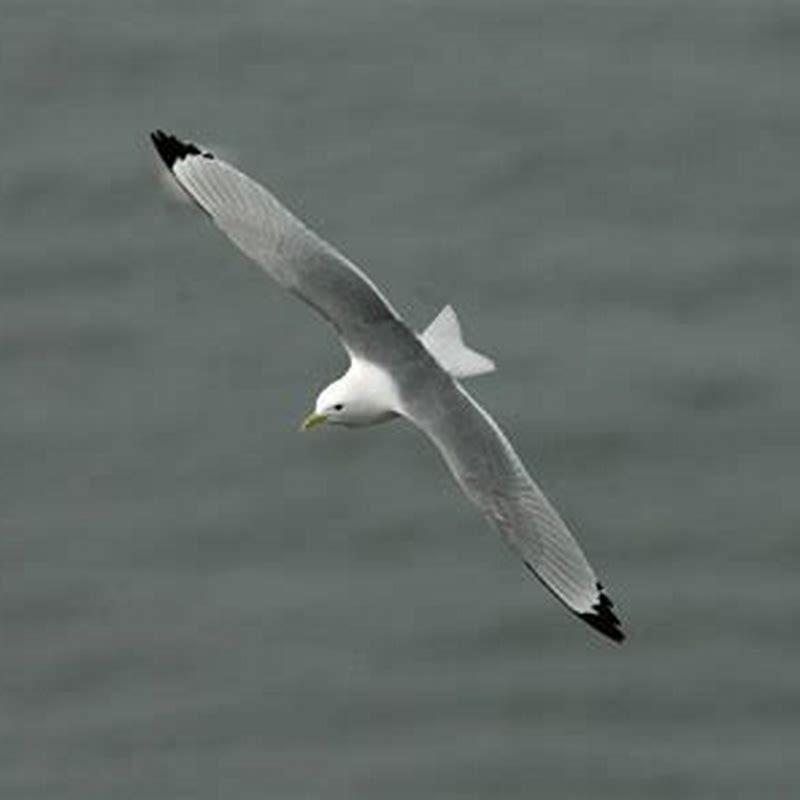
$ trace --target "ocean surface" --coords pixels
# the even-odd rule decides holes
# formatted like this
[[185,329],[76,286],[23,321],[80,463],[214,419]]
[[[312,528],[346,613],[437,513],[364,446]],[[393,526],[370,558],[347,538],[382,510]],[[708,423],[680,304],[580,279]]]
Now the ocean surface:
[[[0,48],[0,796],[14,800],[421,799],[430,800],[794,798],[800,795],[800,578],[800,6],[795,2],[732,0],[575,2],[571,0],[108,3],[3,0]],[[461,496],[432,447],[408,425],[298,435],[296,426],[321,387],[344,370],[345,356],[323,322],[273,284],[168,187],[146,135],[156,126],[204,143],[261,181],[372,276],[413,326],[423,328],[448,301],[458,310],[468,343],[497,359],[498,372],[469,382],[573,528],[615,602],[630,639],[619,648],[574,619],[537,584]]]

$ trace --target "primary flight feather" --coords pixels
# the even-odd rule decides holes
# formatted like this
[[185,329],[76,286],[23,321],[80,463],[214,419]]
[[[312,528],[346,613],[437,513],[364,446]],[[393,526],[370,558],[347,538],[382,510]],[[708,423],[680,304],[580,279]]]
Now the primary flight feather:
[[159,130],[150,135],[155,148],[183,190],[243,252],[254,260],[282,286],[316,309],[335,329],[350,358],[349,370],[320,393],[313,412],[304,419],[304,430],[325,423],[354,427],[370,425],[400,416],[409,420],[434,442],[463,492],[483,513],[536,576],[569,610],[617,643],[625,638],[612,604],[569,529],[530,476],[495,420],[464,390],[458,379],[494,369],[492,361],[464,346],[457,317],[448,305],[421,336],[410,329],[369,278],[335,249],[311,231],[262,186],[211,153]]

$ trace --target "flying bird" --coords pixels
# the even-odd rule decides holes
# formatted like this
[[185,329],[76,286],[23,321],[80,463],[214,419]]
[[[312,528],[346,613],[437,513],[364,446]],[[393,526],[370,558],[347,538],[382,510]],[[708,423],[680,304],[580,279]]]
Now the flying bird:
[[412,330],[364,272],[303,224],[264,187],[207,150],[159,130],[151,134],[152,143],[179,185],[238,248],[260,265],[280,285],[315,309],[332,325],[351,361],[346,372],[322,391],[301,426],[304,431],[325,424],[356,428],[402,417],[420,429],[436,446],[463,492],[497,530],[533,574],[574,614],[617,643],[625,638],[612,603],[568,527],[533,480],[497,423],[465,390],[460,380],[494,370],[493,360],[465,346],[458,318],[450,305],[444,308],[422,334]]

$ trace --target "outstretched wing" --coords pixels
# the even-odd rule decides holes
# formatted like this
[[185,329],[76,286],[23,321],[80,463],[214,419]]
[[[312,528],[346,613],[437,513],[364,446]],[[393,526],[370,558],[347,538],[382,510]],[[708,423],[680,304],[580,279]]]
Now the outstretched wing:
[[435,389],[417,400],[407,398],[404,414],[428,435],[436,445],[463,491],[497,529],[509,546],[519,554],[527,566],[555,596],[584,621],[615,641],[620,642],[625,638],[620,621],[612,609],[613,604],[604,591],[588,561],[562,519],[530,476],[498,425],[458,383],[437,382]]
[[159,130],[150,135],[159,154],[181,187],[231,240],[280,284],[313,307],[331,322],[350,350],[359,351],[359,342],[368,338],[370,326],[385,320],[398,320],[399,316],[367,276],[334,248],[311,231],[265,188],[211,153]]

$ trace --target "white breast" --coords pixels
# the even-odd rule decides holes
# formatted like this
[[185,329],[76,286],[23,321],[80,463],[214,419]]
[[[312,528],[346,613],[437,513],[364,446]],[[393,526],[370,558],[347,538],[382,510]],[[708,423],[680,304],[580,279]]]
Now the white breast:
[[375,421],[401,413],[401,404],[399,392],[396,383],[387,371],[374,363],[354,357],[349,370],[341,380],[346,384],[353,403],[359,409],[359,414],[369,418],[376,417]]

